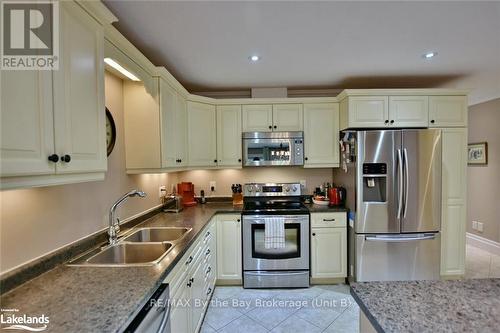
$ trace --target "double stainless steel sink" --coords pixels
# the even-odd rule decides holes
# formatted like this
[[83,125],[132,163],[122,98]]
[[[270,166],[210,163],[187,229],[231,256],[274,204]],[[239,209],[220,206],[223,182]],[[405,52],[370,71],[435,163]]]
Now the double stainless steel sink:
[[94,250],[83,255],[70,262],[69,265],[76,266],[149,266],[157,264],[182,238],[192,230],[191,228],[177,227],[147,227],[135,229],[130,234],[122,238],[117,244]]

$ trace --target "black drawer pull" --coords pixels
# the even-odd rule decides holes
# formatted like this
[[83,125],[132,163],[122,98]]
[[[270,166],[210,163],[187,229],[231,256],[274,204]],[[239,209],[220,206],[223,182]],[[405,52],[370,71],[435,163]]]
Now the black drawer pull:
[[336,220],[333,218],[331,219],[323,219],[324,222],[333,222]]
[[186,262],[185,264],[188,265],[193,261],[193,257],[191,255]]

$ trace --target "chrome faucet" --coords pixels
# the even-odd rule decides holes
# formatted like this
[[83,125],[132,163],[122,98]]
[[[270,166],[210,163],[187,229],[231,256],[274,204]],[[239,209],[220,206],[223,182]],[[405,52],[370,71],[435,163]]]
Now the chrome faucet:
[[117,240],[117,236],[120,230],[119,222],[120,222],[118,218],[116,218],[115,213],[116,209],[125,201],[130,197],[138,196],[142,198],[146,196],[145,192],[135,189],[124,195],[115,202],[111,207],[109,213],[109,227],[108,232],[110,245],[116,244]]

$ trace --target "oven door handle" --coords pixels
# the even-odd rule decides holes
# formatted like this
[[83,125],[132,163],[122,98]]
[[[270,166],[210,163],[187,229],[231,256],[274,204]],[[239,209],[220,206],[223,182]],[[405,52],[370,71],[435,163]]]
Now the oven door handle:
[[293,221],[300,220],[307,221],[309,220],[308,215],[301,215],[297,216],[297,215],[292,216],[288,215],[269,215],[265,216],[261,215],[254,215],[246,217],[245,215],[244,219],[245,221],[249,221],[253,223],[258,223],[262,221],[263,223],[266,219],[275,218],[281,218],[285,219],[285,223],[287,223],[287,220],[291,220]]
[[[253,275],[264,276],[262,275],[268,276],[283,275],[283,272],[271,272],[261,271],[257,272],[249,271],[245,271],[245,274],[248,275]],[[308,271],[292,272],[287,271],[286,274],[289,275],[303,275],[303,274]]]

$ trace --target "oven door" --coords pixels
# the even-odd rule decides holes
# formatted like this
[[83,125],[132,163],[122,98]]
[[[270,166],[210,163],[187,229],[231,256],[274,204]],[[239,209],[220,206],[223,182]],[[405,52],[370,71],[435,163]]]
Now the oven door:
[[277,217],[276,215],[243,215],[243,268],[248,271],[275,270],[309,270],[309,215],[293,215],[279,216],[285,218],[285,247],[277,249],[266,249],[264,239],[265,223],[266,219]]

